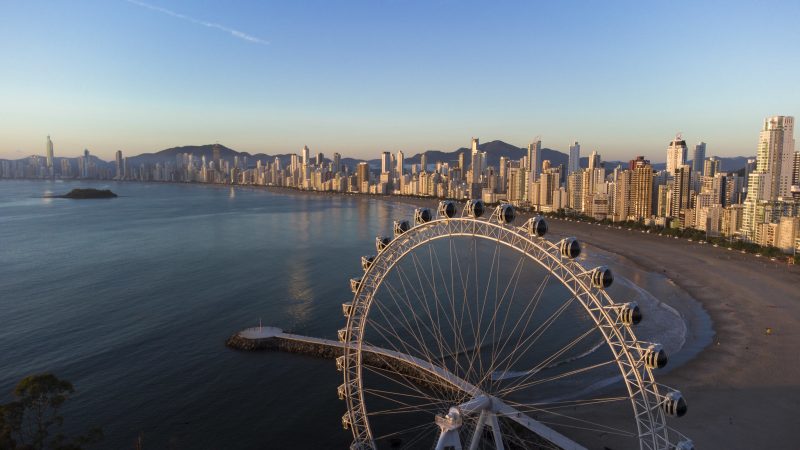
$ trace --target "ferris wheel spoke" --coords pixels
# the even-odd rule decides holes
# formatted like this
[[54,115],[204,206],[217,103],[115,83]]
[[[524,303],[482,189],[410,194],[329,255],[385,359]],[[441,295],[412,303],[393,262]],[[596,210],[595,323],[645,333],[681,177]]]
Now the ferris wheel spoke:
[[[561,412],[555,410],[564,408],[551,408],[539,407],[531,405],[521,405],[516,408],[519,412],[528,413],[538,413],[537,420],[543,423],[548,423],[563,426],[569,426],[570,423],[578,423],[588,425],[595,427],[594,431],[599,431],[617,433],[621,435],[634,435],[633,431],[582,418],[577,417]],[[603,398],[596,401],[584,401],[571,405],[575,407],[582,406],[595,406],[601,404],[616,402],[622,400],[628,400],[628,397],[618,398],[620,397],[611,397],[609,398]],[[570,422],[557,422],[553,420],[566,420]],[[548,418],[548,416],[553,417],[553,419]]]
[[530,370],[528,375],[520,378],[517,382],[511,383],[511,385],[501,390],[502,394],[506,394],[513,392],[544,368],[548,367],[554,361],[559,357],[571,349],[589,335],[597,331],[593,328],[591,328],[580,335],[564,346],[562,348],[546,358]]
[[[548,273],[539,284],[531,299],[525,303],[523,313],[519,314],[514,326],[509,333],[509,337],[515,333],[522,320],[527,317],[525,324],[518,334],[517,343],[511,347],[510,352],[520,348],[522,339],[532,319],[539,301],[550,278]],[[510,339],[507,339],[500,348],[493,351],[495,357],[489,370],[484,376],[484,380],[488,380],[497,369],[503,362],[510,361],[503,373],[510,369],[510,363],[513,352],[506,357],[498,361],[498,357],[505,351]],[[516,292],[519,279],[518,274],[514,284],[514,288],[511,299],[513,299]],[[501,339],[505,328],[505,323],[510,311],[507,311],[503,326],[501,329]]]
[[[436,281],[424,276],[435,301],[436,319],[434,319],[429,306],[428,305],[427,295],[425,293],[426,289],[422,289],[423,293],[422,305],[435,332],[432,331],[432,335],[436,340],[439,347],[439,354],[443,355],[451,353],[450,347],[446,344],[439,319],[438,297],[435,282]],[[420,264],[415,254],[411,254],[417,276],[421,285],[423,276],[420,273]],[[424,275],[424,270],[422,272]]]
[[[408,381],[407,386],[416,389],[421,395],[425,395],[422,391],[416,388],[414,383],[409,379],[413,379],[419,381],[423,378],[414,377],[399,371],[390,371],[400,376],[404,379]],[[373,324],[374,328],[380,335],[385,331],[389,332],[381,325],[377,324]],[[407,355],[411,353],[407,348],[403,350],[399,349],[392,344],[390,344],[397,353],[405,354]],[[445,398],[449,397],[444,390],[438,389],[441,398]],[[364,365],[363,367],[373,367],[380,370],[386,370],[380,367],[368,365]],[[408,362],[398,361],[399,364],[408,364]],[[434,386],[436,384],[430,383]],[[431,361],[430,364],[434,365]]]
[[[534,330],[530,333],[526,335],[525,339],[518,343],[516,347],[512,348],[508,355],[503,358],[498,365],[505,364],[503,371],[501,373],[505,374],[524,356],[527,354],[530,349],[538,340],[561,315],[570,305],[575,298],[571,296],[545,320]],[[522,331],[524,332],[527,328],[527,325]]]
[[556,375],[547,378],[531,380],[531,381],[521,384],[508,391],[504,391],[505,395],[537,385],[559,380],[584,373],[617,363],[613,360],[603,362],[595,364]]
[[[408,298],[407,290],[405,288],[404,283],[401,276],[401,281],[403,293],[396,289],[389,283],[387,283],[387,289],[398,311],[401,315],[407,332],[417,343],[417,347],[418,353],[432,363],[435,359],[428,350],[428,346],[424,341],[424,334],[420,325],[420,321],[413,306]],[[413,327],[407,314],[402,314],[402,311],[409,311],[414,323]],[[427,332],[434,336],[436,335],[423,323],[421,327],[425,327]],[[401,307],[398,301],[398,296],[406,307]],[[395,328],[390,320],[388,324],[393,330]],[[395,320],[400,320],[397,316],[390,312]],[[414,355],[412,352],[408,354]]]
[[[363,368],[383,379],[386,382],[391,382],[408,390],[419,394],[418,397],[427,401],[436,402],[443,408],[447,405],[452,402],[453,397],[452,393],[447,393],[453,389],[442,382],[429,378],[416,377],[409,374],[378,366],[364,365]],[[424,385],[435,392],[436,396],[425,392],[419,387]],[[406,394],[410,396],[414,394]]]

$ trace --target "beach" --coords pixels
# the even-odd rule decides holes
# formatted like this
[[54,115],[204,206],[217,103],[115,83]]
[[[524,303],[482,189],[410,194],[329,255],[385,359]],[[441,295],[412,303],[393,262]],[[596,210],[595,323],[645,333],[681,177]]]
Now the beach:
[[[797,449],[797,412],[800,408],[800,358],[796,347],[800,341],[800,267],[719,247],[632,230],[550,218],[548,222],[552,236],[574,236],[587,245],[588,253],[594,249],[621,257],[622,267],[617,267],[618,273],[627,278],[633,267],[674,287],[659,287],[659,282],[647,282],[647,289],[662,302],[680,313],[686,324],[686,340],[680,351],[671,355],[669,367],[656,371],[656,381],[682,391],[690,409],[685,417],[668,419],[668,424],[692,439],[697,449]],[[364,197],[434,208],[438,203],[438,199],[378,196]],[[711,319],[712,334],[705,333],[704,313]],[[303,193],[292,189],[275,189],[283,193]],[[696,301],[704,310],[698,313],[691,304]],[[516,223],[522,224],[529,215],[521,214]]]

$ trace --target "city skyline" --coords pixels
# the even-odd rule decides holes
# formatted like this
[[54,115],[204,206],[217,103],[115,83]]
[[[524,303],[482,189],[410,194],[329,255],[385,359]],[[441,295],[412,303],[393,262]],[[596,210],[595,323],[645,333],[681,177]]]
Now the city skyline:
[[[758,143],[754,123],[775,114],[792,115],[800,97],[792,74],[800,71],[796,61],[786,56],[800,40],[792,21],[800,6],[786,1],[775,10],[748,4],[726,4],[726,8],[686,2],[657,5],[622,3],[564,8],[560,5],[513,3],[495,7],[465,3],[361,3],[342,6],[243,3],[233,7],[217,3],[119,1],[96,4],[37,2],[14,3],[2,6],[1,48],[9,64],[0,77],[3,93],[0,118],[7,128],[0,143],[0,158],[16,159],[40,151],[42,137],[51,134],[63,153],[79,153],[84,148],[109,161],[118,149],[132,155],[192,143],[223,142],[242,151],[271,154],[288,152],[305,145],[329,154],[336,152],[362,158],[387,150],[413,154],[435,149],[448,151],[463,146],[464,136],[477,135],[525,146],[540,134],[543,146],[565,151],[576,140],[587,154],[594,150],[612,160],[645,153],[658,162],[663,142],[680,130],[689,145],[707,141],[709,152],[719,156],[752,155]],[[676,20],[687,33],[653,32],[673,28]],[[766,84],[763,67],[774,67]]]

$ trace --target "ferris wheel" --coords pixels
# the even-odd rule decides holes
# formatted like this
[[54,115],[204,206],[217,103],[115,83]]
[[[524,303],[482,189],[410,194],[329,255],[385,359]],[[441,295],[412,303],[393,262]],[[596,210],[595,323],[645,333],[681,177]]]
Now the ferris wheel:
[[362,257],[363,276],[350,280],[354,300],[342,305],[347,325],[337,333],[345,351],[336,361],[345,381],[337,391],[348,407],[341,423],[353,433],[352,449],[434,448],[438,450],[544,448],[579,449],[601,442],[612,448],[668,449],[693,450],[692,442],[666,423],[686,413],[686,403],[680,392],[656,383],[652,373],[666,364],[667,357],[661,345],[637,340],[632,328],[643,318],[636,302],[615,303],[608,293],[614,278],[607,266],[588,269],[581,264],[581,243],[570,237],[553,242],[544,237],[549,229],[544,219],[537,216],[516,227],[514,206],[502,204],[490,212],[481,200],[470,200],[461,209],[454,201],[441,201],[435,213],[428,208],[415,209],[413,221],[394,221],[393,237],[376,237],[376,255]]

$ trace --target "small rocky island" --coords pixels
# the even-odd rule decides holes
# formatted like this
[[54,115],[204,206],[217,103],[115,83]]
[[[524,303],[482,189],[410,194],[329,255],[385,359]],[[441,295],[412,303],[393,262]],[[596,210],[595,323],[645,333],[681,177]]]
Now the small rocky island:
[[118,195],[112,192],[113,191],[107,189],[103,190],[88,188],[82,189],[78,188],[72,190],[68,193],[63,195],[50,196],[50,198],[58,198],[81,199],[91,199],[110,198],[114,198]]

